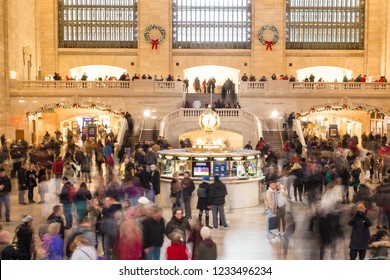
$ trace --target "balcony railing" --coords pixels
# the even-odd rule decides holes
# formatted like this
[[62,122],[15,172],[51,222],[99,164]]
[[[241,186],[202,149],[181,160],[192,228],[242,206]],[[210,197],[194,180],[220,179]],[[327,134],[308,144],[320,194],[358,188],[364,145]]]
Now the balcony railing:
[[259,93],[268,93],[270,94],[275,93],[279,94],[310,93],[318,93],[316,92],[331,93],[333,92],[338,93],[373,93],[371,92],[383,93],[390,92],[390,83],[383,83],[379,82],[371,83],[361,83],[349,82],[345,83],[341,82],[300,82],[278,81],[268,81],[266,82],[240,82],[240,93],[244,94]]
[[[43,94],[55,92],[72,93],[76,90],[80,95],[84,92],[89,93],[94,92],[102,94],[106,94],[106,90],[115,90],[117,94],[121,93],[126,94],[130,92],[139,93],[183,93],[183,85],[181,81],[158,81],[146,80],[124,81],[19,81],[11,80],[11,91],[21,94],[25,92],[30,94],[37,91]],[[384,93],[390,93],[390,83],[383,83],[379,82],[371,83],[360,83],[350,82],[344,83],[340,82],[294,82],[275,80],[263,82],[240,82],[239,87],[239,94],[262,95],[282,94],[288,96],[290,93],[292,97],[295,94],[319,93],[362,94],[368,94],[377,93],[381,95]]]
[[92,90],[103,91],[109,89],[122,90],[140,92],[151,92],[174,93],[182,93],[182,82],[172,81],[174,82],[145,80],[127,81],[71,81],[16,81],[16,83],[11,82],[11,90],[26,91],[41,90],[54,91],[52,90],[61,91],[73,91],[76,89],[80,92]]

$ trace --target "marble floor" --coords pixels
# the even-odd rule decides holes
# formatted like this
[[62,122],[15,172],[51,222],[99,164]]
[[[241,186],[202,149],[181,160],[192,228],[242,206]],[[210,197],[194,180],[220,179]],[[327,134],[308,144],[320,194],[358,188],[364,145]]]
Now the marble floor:
[[[304,202],[289,201],[288,212],[288,225],[292,225],[292,221],[294,218],[295,226],[295,231],[290,238],[277,236],[273,239],[266,239],[266,216],[264,212],[264,208],[260,202],[258,206],[242,209],[237,209],[231,210],[226,207],[226,214],[229,227],[227,230],[221,229],[216,231],[212,229],[212,238],[217,243],[218,249],[218,259],[223,260],[298,260],[319,259],[319,235],[315,228],[314,232],[307,231],[310,217],[305,197]],[[17,196],[18,192],[16,179],[13,179],[13,190],[11,194],[11,222],[6,224],[3,211],[3,217],[1,223],[4,229],[10,231],[12,236],[15,229],[21,221],[22,214],[31,214],[34,218],[34,227],[37,231],[40,223],[44,222],[46,218],[51,212],[52,206],[57,203],[58,199],[53,193],[46,204],[39,204],[19,205],[17,202]],[[347,224],[352,204],[342,206],[343,217],[341,222],[344,230],[344,238],[339,240],[337,244],[337,250],[335,259],[343,260],[348,259],[348,248],[350,237],[350,228]],[[164,208],[163,216],[167,222],[171,216],[171,208]],[[99,181],[95,177],[90,185],[89,183],[89,187],[92,191]],[[330,254],[328,249],[325,255],[325,259],[330,259]],[[35,195],[35,201],[39,201],[39,197],[37,193]],[[164,247],[168,245],[169,240],[165,239]],[[197,210],[194,210],[193,216],[197,216]],[[76,181],[76,186],[80,183]],[[50,185],[54,188],[54,183]]]

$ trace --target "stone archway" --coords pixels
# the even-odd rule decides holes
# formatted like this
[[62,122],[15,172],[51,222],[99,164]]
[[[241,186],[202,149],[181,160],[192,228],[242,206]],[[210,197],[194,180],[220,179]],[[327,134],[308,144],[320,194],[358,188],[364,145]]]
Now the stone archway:
[[315,81],[318,81],[321,77],[323,82],[333,82],[337,80],[338,82],[342,82],[343,80],[344,75],[346,75],[348,79],[352,78],[353,76],[353,71],[349,69],[340,67],[328,66],[314,66],[316,67],[312,67],[302,68],[297,70],[297,78],[299,81],[303,81],[307,76],[308,79],[312,73],[315,77]]
[[213,76],[216,80],[216,86],[220,88],[228,78],[233,81],[236,85],[236,93],[239,80],[240,70],[230,67],[214,65],[202,65],[204,66],[199,66],[188,68],[184,70],[184,77],[188,78],[190,86],[189,87],[189,92],[195,92],[195,91],[192,85],[196,77],[198,77],[202,83],[205,78],[207,82],[207,80]]

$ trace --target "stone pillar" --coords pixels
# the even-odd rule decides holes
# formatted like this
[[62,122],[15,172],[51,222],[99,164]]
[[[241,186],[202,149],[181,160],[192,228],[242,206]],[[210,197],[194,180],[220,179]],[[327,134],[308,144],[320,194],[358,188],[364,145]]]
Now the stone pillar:
[[[251,73],[246,73],[255,75],[257,77],[260,75],[265,75],[269,77],[274,73],[277,75],[280,74],[286,74],[285,65],[285,16],[286,4],[285,0],[265,0],[261,1],[252,1],[253,8],[252,9],[253,13],[252,18],[252,58]],[[266,46],[261,44],[258,38],[258,33],[261,27],[266,25],[271,25],[276,27],[279,33],[279,40],[276,45],[272,46],[272,50],[266,50]],[[273,31],[266,30],[263,35],[264,39],[268,41],[273,41]]]
[[8,47],[8,0],[4,0],[0,6],[0,64],[3,68],[0,72],[0,135],[4,133],[7,139],[13,138],[13,132],[11,127],[10,116],[10,104],[9,81],[9,76]]
[[[139,0],[138,13],[138,24],[139,28],[138,33],[138,48],[139,52],[138,55],[139,75],[148,74],[166,77],[170,72],[170,67],[171,55],[170,53],[172,37],[171,30],[172,30],[171,23],[171,1],[167,0],[156,1],[144,0]],[[144,32],[147,27],[153,24],[161,26],[166,31],[166,38],[162,44],[158,44],[157,49],[152,49],[152,45],[147,42],[144,37]],[[155,39],[160,37],[160,32],[155,29],[150,32],[151,39]]]

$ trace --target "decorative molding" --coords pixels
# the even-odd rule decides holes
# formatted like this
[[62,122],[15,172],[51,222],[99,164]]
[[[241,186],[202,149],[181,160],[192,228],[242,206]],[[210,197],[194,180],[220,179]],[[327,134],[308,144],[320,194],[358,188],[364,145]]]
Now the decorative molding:
[[334,52],[328,53],[330,52],[324,53],[326,52],[321,53],[311,52],[306,52],[306,49],[305,52],[294,52],[292,53],[286,52],[286,56],[289,57],[364,57],[364,52],[354,53],[338,52]]
[[81,50],[63,50],[59,49],[58,51],[58,55],[88,55],[115,56],[138,56],[138,51],[108,51],[88,50],[85,51]]
[[217,51],[203,50],[190,50],[186,51],[180,50],[173,50],[172,53],[173,56],[246,56],[250,57],[251,55],[251,50],[234,51],[222,50]]

